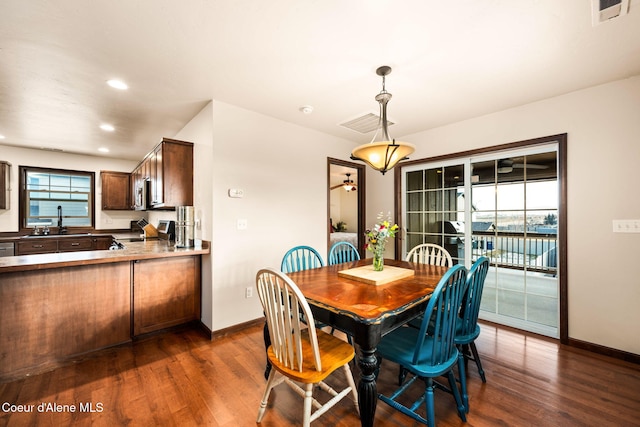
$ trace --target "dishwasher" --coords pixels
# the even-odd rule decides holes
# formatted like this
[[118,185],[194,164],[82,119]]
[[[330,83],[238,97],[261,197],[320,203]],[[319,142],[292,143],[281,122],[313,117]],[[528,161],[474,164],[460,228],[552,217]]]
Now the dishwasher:
[[10,256],[14,256],[14,243],[12,242],[0,242],[0,257]]

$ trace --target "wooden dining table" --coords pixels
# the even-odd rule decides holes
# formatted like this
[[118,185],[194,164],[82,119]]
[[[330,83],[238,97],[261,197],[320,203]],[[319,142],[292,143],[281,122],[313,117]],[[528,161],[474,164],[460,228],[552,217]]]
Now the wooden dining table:
[[360,375],[358,383],[358,400],[362,426],[373,426],[377,402],[376,371],[378,366],[375,354],[378,343],[385,334],[405,324],[423,313],[431,295],[447,268],[443,267],[385,259],[385,268],[390,267],[414,271],[412,275],[384,284],[372,284],[344,276],[344,271],[373,264],[370,258],[357,261],[301,271],[287,274],[301,290],[311,307],[315,319],[350,335],[357,346],[357,358]]

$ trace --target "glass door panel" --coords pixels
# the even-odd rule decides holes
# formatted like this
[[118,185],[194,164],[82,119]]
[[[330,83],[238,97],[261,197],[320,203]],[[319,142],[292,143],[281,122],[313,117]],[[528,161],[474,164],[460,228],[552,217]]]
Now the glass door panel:
[[403,210],[405,217],[405,237],[402,258],[406,257],[406,253],[415,246],[425,243],[434,243],[444,247],[450,254],[455,263],[464,263],[464,196],[465,192],[464,165],[459,163],[450,165],[439,165],[435,167],[421,167],[416,170],[408,171],[403,177]]
[[531,148],[486,154],[481,157],[450,160],[442,162],[408,166],[402,170],[402,209],[404,217],[405,236],[402,259],[413,246],[424,243],[435,243],[444,247],[450,254],[455,264],[460,263],[468,267],[481,256],[490,257],[491,266],[485,282],[480,318],[554,337],[558,337],[559,301],[557,234],[559,207],[559,188],[557,172],[557,143]]
[[551,336],[558,337],[558,306],[557,251],[558,180],[556,173],[556,151],[552,149],[543,153],[509,153],[509,157],[497,156],[493,159],[471,160],[473,179],[472,187],[473,259],[483,255],[490,257],[492,267],[486,280],[481,307],[481,318]]

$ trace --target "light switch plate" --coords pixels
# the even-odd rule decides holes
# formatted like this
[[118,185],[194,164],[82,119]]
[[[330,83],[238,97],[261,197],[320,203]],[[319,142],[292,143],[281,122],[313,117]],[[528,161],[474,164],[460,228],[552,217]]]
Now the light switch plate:
[[228,192],[229,197],[234,198],[243,198],[244,196],[244,190],[242,189],[229,189]]
[[640,233],[640,220],[613,220],[613,233]]

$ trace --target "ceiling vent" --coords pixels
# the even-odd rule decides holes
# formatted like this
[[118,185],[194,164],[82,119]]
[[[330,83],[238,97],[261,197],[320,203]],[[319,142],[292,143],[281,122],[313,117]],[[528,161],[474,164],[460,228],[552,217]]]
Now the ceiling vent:
[[[377,129],[379,124],[380,116],[372,113],[368,113],[346,122],[340,124],[340,126],[344,127],[350,130],[355,131],[359,133],[364,134],[371,132]],[[389,120],[387,120],[387,125],[390,126],[396,123]]]
[[595,26],[608,21],[625,15],[628,13],[629,5],[629,0],[592,0],[592,24]]

